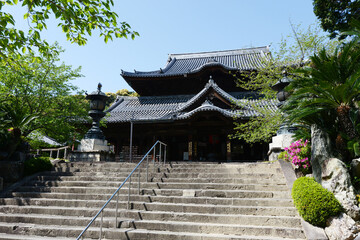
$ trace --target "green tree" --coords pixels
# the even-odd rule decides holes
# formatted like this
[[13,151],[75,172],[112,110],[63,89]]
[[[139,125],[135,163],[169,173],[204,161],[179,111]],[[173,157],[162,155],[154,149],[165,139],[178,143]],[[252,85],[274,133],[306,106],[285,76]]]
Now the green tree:
[[47,55],[43,56],[41,62],[31,61],[35,55],[32,53],[18,57],[17,64],[10,64],[6,61],[0,62],[0,99],[3,116],[8,121],[5,127],[10,127],[20,131],[21,136],[25,137],[35,130],[54,138],[60,142],[64,142],[73,138],[78,126],[75,125],[77,119],[87,119],[87,114],[88,104],[81,92],[74,96],[70,94],[78,89],[70,83],[70,81],[81,76],[80,72],[80,68],[74,70],[63,63],[59,65],[59,54],[62,50],[57,46],[55,46],[56,54],[51,57]]
[[[271,89],[271,86],[284,77],[284,69],[292,80],[300,77],[299,73],[294,74],[294,70],[307,63],[310,56],[322,49],[324,47],[329,50],[334,49],[339,42],[336,40],[329,40],[326,36],[322,34],[322,31],[317,24],[311,25],[306,29],[301,29],[300,25],[295,26],[291,24],[293,33],[282,40],[277,48],[273,49],[271,57],[265,59],[262,68],[255,71],[242,74],[237,83],[240,88],[250,91],[255,91],[259,93],[259,100],[264,102],[269,101],[276,101],[276,92]],[[281,112],[274,109],[264,108],[262,104],[253,103],[250,101],[245,103],[253,108],[259,115],[246,121],[239,121],[235,118],[235,133],[231,137],[243,139],[249,143],[269,141],[276,132],[283,121],[283,117]]]
[[106,102],[106,106],[109,106],[116,100],[117,96],[130,96],[135,97],[140,96],[135,92],[130,91],[127,89],[123,89],[116,91],[116,93],[108,92],[105,93],[108,98],[108,100]]
[[330,36],[333,38],[339,35],[340,31],[341,32],[347,31],[351,29],[350,24],[353,20],[360,20],[360,0],[339,0],[335,1],[321,0],[314,0],[313,3],[314,8],[314,12],[317,17],[320,21],[323,29],[331,34]]
[[[139,35],[136,31],[132,31],[128,23],[118,21],[118,15],[112,11],[114,4],[113,0],[53,0],[49,1],[43,0],[25,0],[18,2],[18,0],[0,0],[0,58],[7,58],[13,54],[21,51],[25,52],[34,48],[43,54],[52,54],[50,46],[46,41],[41,38],[41,31],[47,28],[47,22],[52,14],[58,22],[58,25],[65,34],[68,40],[79,45],[85,45],[87,42],[87,37],[92,35],[93,32],[99,33],[105,42],[114,38],[120,38],[129,36],[133,39]],[[30,29],[26,32],[14,28],[15,21],[12,15],[4,10],[4,5],[16,5],[21,3],[21,6],[27,9],[27,13],[23,17],[28,21]]]
[[130,96],[135,97],[139,96],[138,93],[130,91],[127,89],[120,89],[122,90],[118,90],[116,93],[116,95],[121,96]]

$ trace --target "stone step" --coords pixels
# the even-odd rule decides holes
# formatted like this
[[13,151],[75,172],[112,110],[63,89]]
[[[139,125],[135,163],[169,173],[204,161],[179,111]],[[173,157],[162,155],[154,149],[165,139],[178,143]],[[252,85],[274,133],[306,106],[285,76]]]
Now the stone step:
[[[149,173],[149,181],[156,182],[166,182],[189,183],[222,183],[245,184],[256,184],[254,183],[263,184],[269,184],[267,185],[276,184],[286,184],[284,179],[275,178],[261,178],[257,179],[241,178],[186,178],[161,177],[157,177],[153,174]],[[33,180],[46,181],[105,181],[122,182],[127,177],[113,177],[105,176],[101,177],[93,176],[52,176],[49,175],[45,176],[36,176]],[[146,175],[141,173],[140,177],[141,181],[146,181]],[[134,177],[135,180],[139,178]]]
[[[290,199],[292,197],[288,191],[268,191],[260,190],[262,191],[252,190],[206,190],[196,189],[194,193],[196,197],[197,196],[213,197],[238,198],[286,198]],[[114,193],[117,188],[101,187],[52,187],[30,186],[22,186],[17,189],[17,192],[41,192],[62,193],[95,194],[110,194]],[[157,189],[141,189],[141,194],[146,195],[150,195],[175,196],[183,196],[187,190],[179,189]],[[133,195],[138,193],[137,184],[133,183],[130,193]],[[119,193],[124,194],[128,192],[128,190],[126,187],[119,190]]]
[[[176,214],[176,216],[171,216],[175,213],[155,211],[153,213],[149,212],[130,210],[127,212],[124,210],[120,210],[119,213],[118,222],[125,222],[120,226],[125,227],[131,227],[131,225],[125,225],[136,219],[136,221],[172,221],[182,223],[186,223],[190,222],[195,223],[201,223],[203,222],[217,224],[224,224],[235,223],[239,225],[248,225],[274,227],[280,227],[296,228],[300,229],[301,227],[300,218],[288,216],[265,216],[228,214],[186,213]],[[27,213],[29,214],[13,213],[0,213],[0,222],[18,223],[17,222],[50,225],[52,225],[86,226],[94,216],[87,217],[81,216],[54,215]],[[103,225],[105,227],[115,227],[115,211],[113,216],[107,215],[105,213]],[[99,226],[100,217],[98,218],[93,226]],[[138,214],[138,216],[134,218],[128,218],[124,216],[134,216],[134,214]],[[162,218],[159,214],[163,214]]]
[[[165,229],[169,231],[176,232],[207,233],[205,234],[226,234],[230,232],[234,234],[241,234],[259,236],[287,237],[292,238],[302,235],[302,229],[289,226],[285,226],[281,225],[281,227],[276,226],[261,225],[257,222],[255,222],[256,225],[249,224],[243,225],[240,223],[233,224],[223,223],[182,222],[172,221],[146,220],[135,220],[121,219],[119,225],[123,228],[128,228],[154,230],[160,230]],[[5,216],[0,214],[0,219],[2,222],[13,223],[29,223],[39,225],[49,225],[72,226],[85,226],[90,222],[90,218],[66,216],[54,216],[48,215],[42,216],[30,214],[24,215],[9,214]],[[115,225],[115,217],[109,218],[105,217],[103,220],[103,228],[113,228]],[[100,227],[100,217],[91,225],[94,227]],[[284,219],[280,224],[281,224],[286,220]],[[298,226],[302,226],[299,223]]]
[[[95,172],[107,172],[126,173],[130,173],[134,168],[124,168],[120,166],[118,167],[88,167],[84,168],[78,167],[57,167],[53,170],[56,172],[86,172],[90,173]],[[248,168],[232,166],[228,167],[217,168],[216,171],[218,173],[228,174],[251,173],[262,173],[265,171],[266,173],[277,174],[281,173],[281,168],[272,168],[268,166],[263,166],[260,168]],[[213,173],[215,168],[203,168],[199,167],[187,168],[180,167],[172,168],[155,167],[155,170],[152,166],[149,170],[160,172],[175,173]],[[141,171],[145,172],[145,168],[141,168]]]
[[[137,210],[170,212],[191,213],[227,214],[256,215],[279,216],[296,216],[296,209],[293,207],[266,207],[258,206],[254,207],[250,206],[238,206],[216,205],[183,204],[161,203],[151,203],[135,202],[131,201],[131,208]],[[46,206],[28,205],[24,206],[10,205],[0,206],[0,212],[5,213],[21,213],[26,214],[30,213],[39,214],[53,214],[59,215],[64,214],[68,215],[87,216],[94,216],[100,207],[98,206],[88,206],[84,207],[74,206],[76,207],[68,206]],[[119,201],[119,208],[127,209],[127,201]],[[114,211],[115,207],[114,203],[107,209],[107,211]]]
[[[103,229],[103,239],[152,239],[163,240],[167,239],[180,240],[188,239],[199,240],[239,239],[244,240],[251,240],[260,239],[277,240],[304,239],[301,235],[295,238],[288,238],[265,236],[250,236],[242,235],[242,236],[230,234],[216,234],[194,233],[163,231],[159,231],[140,229],[121,229],[110,228],[106,229]],[[73,227],[63,226],[42,225],[24,224],[0,223],[0,232],[5,233],[11,233],[6,235],[16,234],[20,236],[22,234],[37,235],[44,236],[45,234],[49,237],[69,237],[73,239],[82,231],[82,227],[71,226]],[[99,228],[93,227],[86,232],[86,238],[97,239],[99,238]],[[1,238],[0,239],[14,239],[14,238]]]
[[[163,189],[210,189],[233,190],[245,190],[268,191],[288,191],[288,187],[284,184],[268,185],[270,184],[227,184],[225,185],[221,183],[182,183],[172,182],[160,183],[140,181],[140,187],[154,189],[152,188]],[[121,182],[107,181],[30,181],[24,186],[28,186],[63,187],[111,187],[116,188],[120,186]],[[132,184],[138,185],[138,179],[134,178],[136,179],[132,179]],[[128,181],[124,186],[126,188],[128,185]]]
[[[27,235],[9,234],[4,233],[0,233],[0,240],[37,240],[54,240],[52,239],[61,240],[68,240],[72,239],[73,240],[75,238],[57,237],[47,237],[41,236]],[[90,238],[84,238],[84,240],[88,240]]]
[[[169,168],[174,168],[178,167],[185,168],[190,168],[199,167],[206,168],[215,168],[215,169],[228,167],[249,168],[258,168],[264,166],[267,168],[278,168],[279,164],[276,162],[261,161],[255,162],[231,162],[227,163],[209,162],[182,162],[166,161],[166,165],[163,165],[163,161],[160,165],[157,161],[155,166],[161,166]],[[134,168],[138,163],[120,162],[65,162],[63,163],[59,163],[55,166],[64,167],[80,167],[84,168],[89,167],[118,167],[120,166],[126,168]],[[153,162],[149,157],[149,166],[153,166]],[[145,166],[142,163],[141,167]],[[142,162],[145,163],[146,159]]]
[[[209,179],[214,178],[218,179],[225,178],[236,178],[261,179],[259,178],[266,179],[280,179],[284,181],[286,180],[282,175],[269,173],[257,173],[253,174],[249,173],[231,174],[225,173],[226,174],[220,173],[188,173],[190,172],[179,173],[149,172],[149,177],[168,178],[196,178]],[[87,172],[56,172],[53,171],[49,172],[45,172],[41,173],[41,176],[81,176],[106,177],[127,177],[128,175],[127,173],[107,172],[95,172],[91,173]],[[134,178],[138,177],[138,172],[135,172],[133,175]],[[141,176],[145,176],[145,172],[141,172]]]
[[[292,199],[261,198],[232,198],[210,197],[193,197],[171,196],[161,196],[139,195],[131,195],[131,201],[149,202],[172,203],[182,204],[181,203],[226,205],[243,206],[272,206],[293,207],[293,203]],[[12,198],[0,199],[0,204],[4,205],[8,204],[13,205],[29,205],[43,202],[46,206],[51,205],[57,206],[59,201],[76,201],[80,202],[84,201],[87,202],[96,201],[94,202],[103,201],[107,201],[111,196],[111,194],[92,194],[94,195],[86,194],[74,194],[54,193],[14,192],[12,195],[17,198]],[[128,195],[126,194],[119,194],[119,201],[127,201]]]
[[131,225],[136,229],[136,228],[152,230],[158,230],[165,229],[169,231],[176,232],[206,233],[207,234],[226,234],[230,232],[235,235],[247,235],[267,237],[269,236],[274,237],[279,237],[296,238],[300,236],[305,236],[301,228],[278,227],[256,226],[236,224],[224,224],[208,223],[178,222],[151,221],[142,220],[140,221],[133,221]]

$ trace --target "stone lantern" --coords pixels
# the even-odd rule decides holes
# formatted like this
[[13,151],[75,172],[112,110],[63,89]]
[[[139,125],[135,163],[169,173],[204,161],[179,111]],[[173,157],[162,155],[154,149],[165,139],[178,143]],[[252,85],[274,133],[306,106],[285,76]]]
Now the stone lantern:
[[[286,100],[289,96],[289,93],[285,91],[285,87],[289,85],[292,80],[292,79],[287,76],[287,72],[285,70],[283,73],[283,78],[282,78],[271,87],[273,90],[277,91],[277,99],[279,100],[279,104],[278,102],[277,107],[281,109]],[[279,128],[278,132],[277,130],[277,135],[285,134],[289,134],[293,133],[296,128],[292,126],[290,126],[285,123],[283,123]]]
[[[272,138],[272,143],[269,144],[269,150],[268,154],[269,158],[269,161],[272,161],[277,160],[277,157],[280,152],[284,150],[285,147],[289,147],[291,143],[293,140],[292,135],[293,137],[293,133],[296,128],[292,126],[289,126],[286,122],[280,125],[278,132],[277,130],[277,135]],[[292,80],[292,79],[288,77],[286,72],[284,70],[283,74],[283,78],[282,78],[270,88],[274,89],[273,90],[277,91],[277,98],[279,102],[277,106],[281,109],[286,100],[289,96],[289,93],[285,91],[285,87],[289,85]]]
[[288,98],[289,94],[289,93],[284,90],[285,87],[289,85],[292,80],[293,79],[288,78],[286,72],[283,72],[283,78],[281,79],[272,86],[270,87],[274,90],[277,91],[277,99],[279,100],[278,107],[280,108],[284,103],[287,98]]
[[108,98],[101,90],[102,85],[99,82],[98,86],[97,91],[92,92],[91,94],[87,94],[86,99],[90,99],[90,110],[87,114],[93,119],[92,126],[81,141],[81,143],[78,147],[78,150],[72,153],[70,159],[72,161],[113,161],[114,157],[110,150],[110,146],[109,146],[102,131],[99,126],[100,120],[107,114],[104,112],[106,101]]
[[106,114],[106,113],[102,111],[105,109],[105,105],[108,98],[105,94],[105,93],[101,92],[101,87],[103,86],[99,82],[97,91],[92,92],[91,94],[87,94],[86,99],[90,100],[90,110],[88,113],[89,115],[93,120],[91,129],[88,131],[84,137],[84,139],[94,139],[105,140],[105,139],[104,135],[99,126],[100,119],[101,120]]

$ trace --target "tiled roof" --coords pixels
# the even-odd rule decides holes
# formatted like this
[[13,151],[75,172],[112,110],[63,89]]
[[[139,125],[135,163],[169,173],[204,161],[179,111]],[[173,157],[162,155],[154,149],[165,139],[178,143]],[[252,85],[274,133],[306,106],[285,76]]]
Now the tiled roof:
[[170,54],[168,62],[165,68],[155,71],[143,72],[139,71],[131,72],[122,71],[122,77],[164,77],[195,73],[201,71],[203,68],[211,66],[220,66],[228,70],[252,70],[257,69],[263,66],[265,61],[270,58],[269,46],[265,47],[251,48],[245,49],[199,53],[177,54]]
[[[232,93],[227,93],[220,88],[210,79],[209,83],[207,83],[204,89],[195,95],[154,96],[140,97],[118,97],[117,101],[106,111],[111,114],[106,119],[108,123],[128,122],[132,121],[136,122],[173,121],[187,119],[197,113],[207,111],[215,111],[220,113],[227,117],[234,117],[247,118],[256,116],[259,114],[251,106],[256,105],[267,109],[270,111],[276,111],[277,107],[276,106],[277,102],[272,100],[269,101],[253,99],[248,98],[249,93],[240,92]],[[203,102],[199,105],[195,105],[195,102],[198,102],[210,88],[212,89],[227,100],[237,106],[237,108],[231,109],[223,109],[217,106],[213,105],[210,99],[202,100]]]

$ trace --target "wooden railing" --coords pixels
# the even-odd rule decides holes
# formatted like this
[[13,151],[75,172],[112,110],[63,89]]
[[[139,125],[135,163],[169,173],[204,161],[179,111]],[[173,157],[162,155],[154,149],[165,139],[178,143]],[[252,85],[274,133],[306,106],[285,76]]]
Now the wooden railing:
[[64,147],[54,148],[42,149],[38,149],[36,150],[36,154],[39,155],[42,153],[40,152],[47,152],[51,153],[49,155],[50,158],[53,158],[54,153],[56,152],[56,158],[60,158],[61,154],[60,156],[61,151],[64,151],[62,155],[63,160],[64,159],[68,159],[67,158],[69,152],[70,146],[66,146]]

